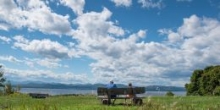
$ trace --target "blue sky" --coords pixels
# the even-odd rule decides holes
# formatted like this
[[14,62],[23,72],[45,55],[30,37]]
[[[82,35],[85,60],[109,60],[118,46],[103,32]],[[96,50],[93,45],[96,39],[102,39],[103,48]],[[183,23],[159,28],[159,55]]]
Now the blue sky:
[[16,82],[38,81],[49,83],[53,82],[58,83],[72,84],[81,83],[108,83],[111,79],[117,83],[126,84],[130,82],[136,85],[160,85],[183,86],[188,83],[193,70],[198,69],[202,69],[207,66],[220,64],[220,7],[220,1],[216,0],[0,0],[0,63],[4,68],[6,78],[11,81]]

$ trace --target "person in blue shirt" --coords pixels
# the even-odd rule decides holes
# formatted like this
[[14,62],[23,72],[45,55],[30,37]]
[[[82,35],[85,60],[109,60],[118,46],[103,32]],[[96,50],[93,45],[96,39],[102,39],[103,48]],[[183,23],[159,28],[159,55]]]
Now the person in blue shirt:
[[[113,84],[115,83],[111,80],[109,84],[107,86],[108,89],[115,88],[117,88],[116,84]],[[115,95],[111,95],[111,98],[115,98],[117,96]]]
[[108,89],[113,88],[117,88],[116,84],[113,84],[115,83],[111,80],[109,84],[107,86]]

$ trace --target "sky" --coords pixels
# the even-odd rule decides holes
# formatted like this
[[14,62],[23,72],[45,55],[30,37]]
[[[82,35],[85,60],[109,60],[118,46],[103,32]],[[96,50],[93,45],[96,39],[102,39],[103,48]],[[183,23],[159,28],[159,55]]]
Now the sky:
[[220,64],[220,1],[218,0],[0,0],[0,65],[3,65],[4,76],[12,82],[20,83],[23,82],[38,82],[53,83],[74,84],[101,83],[105,84],[112,80],[117,84],[124,84],[133,83],[133,85],[146,85],[183,86],[187,83],[189,83],[192,72],[197,69],[202,69],[208,66]]

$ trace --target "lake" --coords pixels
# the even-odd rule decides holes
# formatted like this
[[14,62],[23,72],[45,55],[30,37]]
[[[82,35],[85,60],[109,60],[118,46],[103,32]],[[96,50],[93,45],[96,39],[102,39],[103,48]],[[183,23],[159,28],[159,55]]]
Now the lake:
[[[45,93],[51,95],[57,95],[72,94],[92,94],[96,95],[96,93],[97,95],[96,90],[88,90],[72,89],[55,89],[39,88],[21,88],[20,92],[23,93]],[[165,95],[167,91],[145,91],[147,92],[143,95],[146,96],[163,96]],[[186,95],[186,91],[171,91],[177,96],[184,96]]]

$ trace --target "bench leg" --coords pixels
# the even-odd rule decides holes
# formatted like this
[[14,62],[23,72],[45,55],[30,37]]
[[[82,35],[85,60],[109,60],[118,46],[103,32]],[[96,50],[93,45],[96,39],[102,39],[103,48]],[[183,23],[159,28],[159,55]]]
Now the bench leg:
[[140,98],[136,98],[132,100],[132,103],[135,105],[142,105],[143,104],[143,100]]
[[111,103],[111,98],[108,98],[108,105],[112,104]]
[[113,104],[114,104],[116,100],[117,99],[113,99],[112,105]]
[[127,104],[127,99],[125,98],[124,104],[128,105]]

